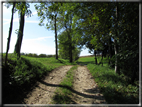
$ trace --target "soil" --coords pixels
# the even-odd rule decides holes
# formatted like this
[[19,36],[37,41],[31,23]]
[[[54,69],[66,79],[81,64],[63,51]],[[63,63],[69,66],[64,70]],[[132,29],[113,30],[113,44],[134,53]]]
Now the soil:
[[60,67],[56,69],[54,69],[47,77],[46,76],[44,80],[38,81],[36,88],[30,93],[27,96],[27,98],[25,98],[23,103],[26,104],[50,104],[52,96],[54,95],[54,92],[60,83],[63,78],[63,76],[64,78],[67,72],[72,66],[63,66],[61,67]]
[[[100,92],[98,87],[89,71],[86,66],[79,66],[76,71],[75,73],[72,92],[73,94],[71,97],[74,102],[76,102],[73,104],[106,104],[106,102],[103,96]],[[38,83],[36,87],[32,92],[27,95],[27,98],[25,98],[23,104],[50,104],[52,98],[57,87],[59,87],[59,85],[62,80],[65,76],[67,72],[73,66],[63,66],[53,70],[50,74],[45,77],[44,80],[38,81]]]
[[107,104],[103,96],[103,94],[101,94],[99,89],[92,76],[86,66],[79,66],[77,69],[77,70],[75,74],[73,88],[73,89],[77,92],[73,93],[73,98],[72,96],[73,101],[77,104]]

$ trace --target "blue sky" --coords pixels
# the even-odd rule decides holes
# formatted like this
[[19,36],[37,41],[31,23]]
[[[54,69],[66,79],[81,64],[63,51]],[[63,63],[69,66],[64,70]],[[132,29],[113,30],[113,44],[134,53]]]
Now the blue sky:
[[[22,52],[27,53],[45,54],[55,54],[55,36],[54,31],[47,30],[44,26],[40,26],[38,25],[39,21],[36,10],[35,11],[34,4],[36,3],[30,3],[30,10],[31,10],[33,15],[30,17],[25,17],[24,35],[23,38],[21,50],[21,54]],[[3,50],[4,54],[6,52],[7,42],[8,35],[10,23],[11,16],[11,12],[12,6],[11,7],[7,9],[3,3]],[[9,53],[13,53],[17,38],[17,34],[15,32],[16,29],[19,29],[19,20],[18,13],[17,11],[14,15],[12,34],[11,38],[10,45]],[[88,51],[88,49],[82,49],[80,56],[91,55]]]

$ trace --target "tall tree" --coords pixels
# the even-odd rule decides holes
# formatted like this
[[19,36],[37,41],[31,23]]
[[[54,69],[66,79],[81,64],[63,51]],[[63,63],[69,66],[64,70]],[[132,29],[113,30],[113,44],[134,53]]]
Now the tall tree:
[[20,18],[19,29],[17,33],[18,35],[17,41],[15,47],[14,53],[16,53],[18,58],[20,58],[20,53],[22,42],[24,29],[25,15],[25,14],[29,16],[31,16],[31,12],[28,8],[30,7],[29,3],[24,2],[21,2],[17,3],[16,7],[19,11],[18,10]]
[[15,6],[15,2],[13,2],[13,6],[12,11],[11,20],[10,24],[9,33],[7,45],[6,55],[5,60],[5,65],[7,65],[7,60],[9,48],[11,36],[13,23],[14,10]]
[[[69,46],[69,41],[70,41],[68,37],[69,36],[65,36],[67,35],[67,31],[65,29],[63,32],[58,35],[59,45],[59,54],[60,58],[67,59],[71,60],[70,59],[70,56],[69,51],[70,53],[69,49],[70,51]],[[73,54],[72,53],[73,61],[74,61],[78,59],[79,57],[80,52],[81,52],[79,47],[77,47],[77,45],[73,39],[72,43],[73,42],[72,46],[72,50]]]
[[119,64],[118,59],[118,55],[117,57],[118,51],[118,44],[116,39],[118,36],[118,11],[119,13],[118,8],[118,3],[116,3],[116,9],[115,7],[116,13],[115,21],[116,19],[115,24],[115,37],[112,39],[114,39],[114,43],[115,55],[116,59],[115,60],[115,72],[119,74],[120,74],[119,67],[118,62]]
[[[25,14],[25,11],[24,13],[21,9],[20,16],[20,24],[19,22],[20,27],[19,25],[18,37],[15,47],[15,54],[16,52],[19,59],[20,57],[20,51],[23,37],[24,26],[25,16],[24,18]],[[22,5],[22,8],[24,8],[25,4],[24,2]]]
[[35,5],[35,10],[36,8],[39,18],[40,16],[40,21],[39,25],[42,26],[44,26],[44,23],[43,23],[45,19],[47,19],[46,26],[47,29],[54,30],[55,34],[55,41],[56,55],[56,59],[58,59],[58,44],[57,35],[57,31],[59,31],[59,29],[57,25],[58,17],[59,9],[61,5],[61,3],[53,3],[55,2],[50,3],[44,2],[46,3],[40,3],[39,5]]
[[67,36],[69,40],[68,43],[69,47],[69,51],[68,55],[69,53],[69,58],[70,62],[73,62],[73,25],[72,21],[73,23],[74,12],[73,11],[76,6],[75,3],[63,3],[61,9],[60,7],[60,12],[59,19],[60,23],[58,25],[61,29],[65,29],[67,33]]

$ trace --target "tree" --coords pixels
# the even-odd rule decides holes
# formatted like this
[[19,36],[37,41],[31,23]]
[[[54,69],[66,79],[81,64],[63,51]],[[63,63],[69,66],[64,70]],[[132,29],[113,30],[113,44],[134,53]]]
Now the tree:
[[55,41],[56,55],[56,59],[58,59],[58,43],[57,36],[57,32],[59,29],[57,26],[58,16],[59,8],[61,5],[61,3],[53,3],[55,2],[51,3],[46,3],[47,2],[43,3],[40,3],[40,5],[35,5],[35,10],[36,8],[39,18],[40,16],[40,21],[39,25],[41,26],[45,26],[44,25],[43,21],[44,23],[45,18],[47,19],[46,28],[52,30],[56,31],[55,32]]
[[9,33],[7,45],[6,55],[5,60],[5,65],[7,65],[7,60],[9,48],[11,36],[13,23],[13,18],[15,5],[15,2],[13,2],[13,6],[12,11],[11,20],[10,24]]
[[61,9],[60,7],[60,12],[59,19],[60,23],[58,24],[60,28],[61,29],[65,29],[67,34],[69,49],[68,47],[69,51],[69,54],[68,52],[69,56],[70,62],[73,62],[73,55],[72,57],[73,53],[72,52],[73,48],[73,44],[72,46],[73,42],[72,40],[73,34],[72,23],[74,15],[72,12],[74,8],[74,3],[63,3]]
[[[70,59],[70,55],[69,52],[70,52],[69,49],[70,51],[69,47],[70,49],[69,45],[69,41],[70,41],[67,35],[67,31],[66,30],[64,31],[60,34],[58,35],[59,45],[59,56],[64,59]],[[77,43],[76,45],[74,41],[73,40],[74,44],[72,44],[72,52],[73,54],[72,55],[73,61],[77,60],[79,57],[81,50],[80,52],[80,48],[77,47]]]
[[[86,47],[90,48],[90,51],[93,51],[94,49],[98,50],[102,50],[104,53],[104,55],[102,53],[102,59],[105,55],[107,50],[109,53],[109,64],[110,64],[112,68],[114,64],[114,67],[117,74],[121,74],[123,73],[130,78],[132,82],[133,81],[137,78],[138,78],[138,3],[87,3],[80,3],[80,7],[84,7],[79,9],[79,13],[80,12],[79,16],[83,16],[78,19],[79,20],[80,20],[78,25],[80,25],[82,30],[83,30],[83,34],[82,37],[83,39],[80,44],[84,44],[87,46]],[[128,8],[132,6],[132,9]],[[133,62],[131,62],[133,56]],[[134,61],[135,62],[137,63],[135,65]],[[133,15],[131,14],[135,14],[135,16]],[[133,12],[136,11],[135,13]]]
[[16,53],[18,58],[20,58],[20,53],[22,42],[23,36],[24,26],[25,16],[24,18],[25,14],[29,16],[30,15],[31,17],[31,12],[28,8],[31,6],[27,3],[25,2],[19,2],[19,4],[18,2],[16,6],[17,10],[19,10],[20,21],[19,26],[19,30],[17,32],[18,36],[17,41],[15,47],[14,53]]
[[[121,14],[119,14],[119,21],[118,25],[119,33],[117,41],[118,41],[119,45],[118,49],[119,49],[118,57],[120,61],[118,63],[120,67],[120,72],[123,73],[130,78],[131,81],[129,82],[134,83],[135,80],[138,80],[138,73],[139,63],[138,65],[139,59],[139,43],[138,45],[139,38],[139,34],[138,25],[139,27],[138,14],[139,10],[138,5],[140,4],[136,3],[122,3],[124,4],[119,4],[119,9],[121,12]],[[134,8],[132,9],[128,8],[130,7]],[[121,9],[120,7],[121,5]]]
[[118,11],[119,13],[118,8],[118,3],[116,3],[116,9],[115,7],[116,14],[115,21],[116,19],[115,26],[115,34],[116,32],[114,39],[113,37],[114,41],[114,45],[115,53],[116,60],[115,58],[115,72],[119,74],[120,74],[120,71],[118,63],[119,63],[118,60],[118,55],[117,57],[118,51],[118,44],[116,39],[115,38],[119,37],[118,36]]

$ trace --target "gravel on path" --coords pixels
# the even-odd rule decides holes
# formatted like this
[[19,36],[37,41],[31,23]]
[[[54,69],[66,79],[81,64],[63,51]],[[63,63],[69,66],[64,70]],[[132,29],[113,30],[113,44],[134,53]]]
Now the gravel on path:
[[36,87],[31,93],[26,96],[28,97],[24,99],[24,104],[50,104],[52,97],[54,94],[54,92],[62,80],[65,76],[67,72],[72,66],[61,66],[61,67],[54,69],[50,74],[46,76],[44,80],[38,81],[38,85]]
[[76,92],[74,93],[73,94],[72,98],[75,103],[76,101],[76,104],[107,104],[107,103],[104,98],[102,94],[101,94],[99,89],[97,85],[94,80],[94,79],[90,73],[86,66],[79,66],[76,72],[75,73],[73,88]]

